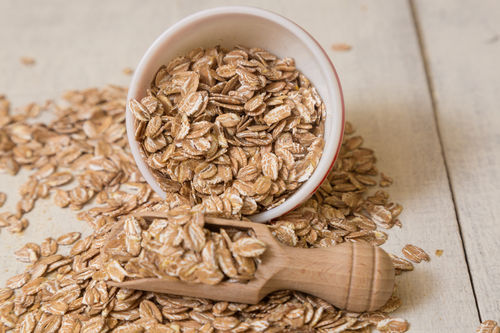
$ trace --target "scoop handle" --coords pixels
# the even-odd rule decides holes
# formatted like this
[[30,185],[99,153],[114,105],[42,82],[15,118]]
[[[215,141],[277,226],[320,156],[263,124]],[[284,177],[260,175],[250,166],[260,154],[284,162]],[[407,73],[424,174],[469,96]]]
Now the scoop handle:
[[266,289],[289,289],[298,290],[321,298],[341,309],[356,312],[373,311],[378,309],[385,304],[392,294],[395,280],[395,273],[391,258],[383,249],[363,242],[346,242],[329,248],[322,248],[306,249],[286,247],[287,264],[269,281]]

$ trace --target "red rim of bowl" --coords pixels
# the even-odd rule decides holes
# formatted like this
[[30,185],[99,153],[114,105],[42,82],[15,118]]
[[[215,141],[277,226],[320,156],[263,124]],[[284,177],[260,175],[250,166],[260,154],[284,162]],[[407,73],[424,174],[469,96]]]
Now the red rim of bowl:
[[[339,90],[340,99],[341,105],[341,120],[341,128],[339,140],[336,151],[328,170],[319,183],[307,196],[309,198],[314,194],[323,183],[328,176],[334,165],[337,159],[341,149],[343,140],[345,125],[345,109],[343,92],[342,87],[339,76],[333,63],[328,55],[324,49],[320,44],[309,32],[293,21],[279,14],[273,13],[288,20],[294,24],[307,34],[317,45],[324,55],[331,67],[335,76]],[[282,215],[285,215],[292,211],[304,203],[308,199],[306,199],[289,210]]]

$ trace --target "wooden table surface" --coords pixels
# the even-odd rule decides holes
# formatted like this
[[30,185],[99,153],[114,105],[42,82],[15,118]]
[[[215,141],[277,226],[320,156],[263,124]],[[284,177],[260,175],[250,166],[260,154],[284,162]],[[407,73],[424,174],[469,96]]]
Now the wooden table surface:
[[[500,321],[500,109],[497,101],[500,90],[500,2],[496,0],[439,0],[379,0],[322,0],[170,1],[77,1],[57,0],[47,1],[1,0],[0,8],[0,92],[7,95],[17,106],[58,97],[64,90],[112,84],[127,85],[131,77],[122,73],[123,67],[135,67],[147,47],[162,31],[181,18],[195,11],[220,5],[243,4],[269,9],[290,18],[308,30],[325,48],[338,70],[345,93],[347,117],[365,139],[365,145],[374,149],[379,159],[378,167],[396,180],[390,191],[393,199],[403,204],[405,210],[401,218],[404,226],[390,231],[390,240],[383,248],[397,253],[407,242],[419,245],[432,255],[431,263],[417,265],[415,271],[400,277],[398,284],[403,305],[394,315],[410,320],[412,332],[473,332],[481,320],[491,319]],[[42,202],[28,216],[32,224],[23,235],[15,236],[5,231],[0,232],[0,285],[25,266],[14,261],[13,251],[29,240],[39,242],[48,236],[78,229],[90,231],[85,225],[75,219],[73,212],[51,207],[50,201]],[[0,191],[8,192],[9,200],[3,209],[12,209],[18,197],[16,189],[26,178],[0,175]],[[353,46],[349,52],[334,51],[330,46],[336,43],[345,43]],[[19,59],[23,55],[37,59],[33,67],[21,66]],[[445,250],[441,258],[434,255],[436,249]]]

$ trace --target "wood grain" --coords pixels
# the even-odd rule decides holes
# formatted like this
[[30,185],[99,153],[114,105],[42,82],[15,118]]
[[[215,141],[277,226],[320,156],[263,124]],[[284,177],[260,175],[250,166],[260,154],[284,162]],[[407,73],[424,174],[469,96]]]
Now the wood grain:
[[[351,52],[331,53],[334,62],[340,70],[340,76],[345,91],[348,116],[364,137],[366,144],[377,151],[379,169],[392,176],[396,183],[389,189],[393,198],[403,204],[405,211],[402,216],[403,230],[392,230],[386,249],[398,252],[407,242],[420,246],[432,256],[431,262],[417,265],[415,271],[399,278],[398,289],[403,301],[403,307],[396,314],[409,320],[412,332],[472,332],[478,324],[478,316],[470,283],[440,145],[416,34],[408,4],[404,2],[380,2],[367,2],[357,12],[353,7],[362,3],[351,3],[352,8],[335,11],[327,29],[331,36],[320,41],[325,45],[338,40],[346,41],[353,46]],[[445,249],[443,257],[436,257],[433,252],[438,249]]]
[[[130,78],[121,72],[125,66],[134,67],[148,46],[164,29],[187,14],[217,5],[244,4],[267,8],[291,18],[305,28],[323,45],[335,64],[343,84],[348,116],[365,140],[366,146],[374,148],[379,158],[378,167],[396,180],[390,190],[392,197],[406,207],[402,216],[403,230],[391,230],[389,243],[384,248],[398,253],[407,242],[419,245],[431,254],[437,249],[445,249],[441,258],[433,256],[430,264],[418,264],[414,272],[401,276],[398,283],[403,305],[395,314],[411,321],[411,332],[472,332],[477,325],[478,319],[451,197],[415,30],[408,3],[400,0],[374,1],[319,0],[315,1],[221,1],[156,1],[140,2],[131,0],[70,2],[62,0],[47,2],[21,0],[0,1],[0,92],[5,93],[18,105],[56,97],[67,89],[104,85],[108,83],[127,84]],[[62,234],[63,227],[72,230],[86,228],[71,218],[73,212],[48,211],[44,214],[37,208],[32,214],[32,225],[23,236],[14,237],[6,232],[0,233],[0,256],[3,263],[14,263],[12,252],[19,244],[29,240],[39,241],[51,234]],[[14,197],[18,180],[0,174],[0,187]],[[21,265],[10,264],[0,271],[0,283],[21,269]],[[20,56],[33,56],[37,62],[33,67],[22,66],[18,61]],[[352,46],[350,51],[332,51],[331,45],[341,43]],[[490,184],[487,191],[494,191]],[[44,220],[52,215],[52,221]],[[482,223],[494,223],[488,219]]]
[[500,259],[500,115],[498,99],[500,88],[500,2],[494,0],[477,2],[473,1],[444,1],[420,0],[415,2],[425,53],[427,58],[435,102],[437,117],[456,205],[480,312],[483,320],[490,319],[500,321]]

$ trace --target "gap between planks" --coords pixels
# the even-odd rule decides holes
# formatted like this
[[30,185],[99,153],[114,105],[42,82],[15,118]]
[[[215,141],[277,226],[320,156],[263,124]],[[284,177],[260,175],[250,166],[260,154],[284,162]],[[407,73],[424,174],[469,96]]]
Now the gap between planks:
[[478,317],[480,323],[483,321],[474,284],[473,278],[471,272],[462,230],[454,191],[451,181],[449,169],[440,129],[437,113],[437,105],[434,91],[434,87],[431,75],[430,67],[428,62],[426,50],[415,5],[414,0],[408,0],[412,19],[414,24],[416,34],[420,53],[425,73],[426,82],[431,102],[432,109],[441,153],[444,163],[445,171],[449,187],[460,238],[467,268],[468,275],[474,298],[475,304],[479,318]]

